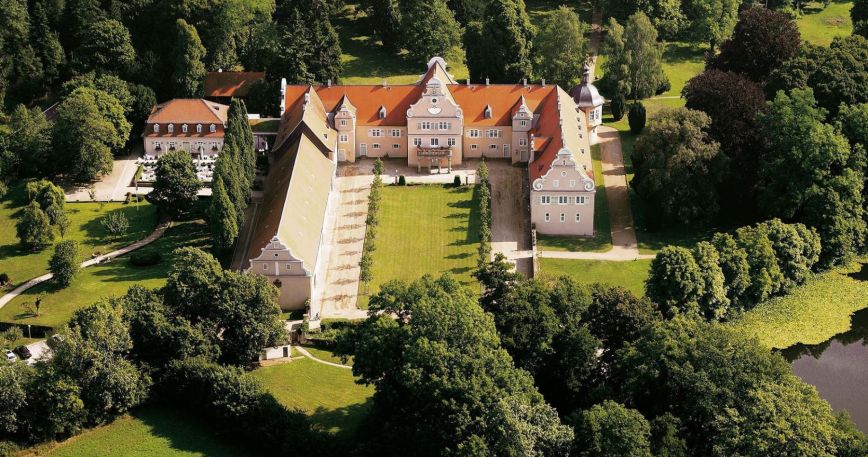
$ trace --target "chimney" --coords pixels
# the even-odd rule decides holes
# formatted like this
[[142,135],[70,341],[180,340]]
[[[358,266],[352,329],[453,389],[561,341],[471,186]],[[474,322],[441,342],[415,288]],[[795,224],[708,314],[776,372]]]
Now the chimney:
[[523,78],[522,82],[523,86],[527,87],[527,78]]
[[490,85],[490,81],[488,77],[486,77],[485,82],[486,86],[489,86]]
[[470,80],[469,76],[466,80],[466,85],[469,86],[470,86]]
[[222,68],[218,68],[218,73],[222,73],[223,71],[223,69]]
[[330,87],[332,86],[332,81],[330,77],[328,80],[327,78],[327,86]]
[[545,78],[543,78],[542,77],[541,84],[544,88],[546,86],[546,82]]
[[388,87],[387,81],[384,77],[383,82],[383,87],[386,88]]

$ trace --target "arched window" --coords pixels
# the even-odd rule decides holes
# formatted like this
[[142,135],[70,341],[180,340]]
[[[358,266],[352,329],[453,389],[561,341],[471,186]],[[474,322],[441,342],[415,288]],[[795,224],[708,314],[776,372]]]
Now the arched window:
[[154,123],[153,128],[154,133],[159,133],[159,124],[155,124]]
[[188,129],[188,125],[187,124],[183,124],[182,127],[182,131],[183,133],[187,133]]
[[201,133],[202,131],[202,126],[201,124],[197,124],[196,129],[197,133]]
[[212,133],[216,132],[216,126],[214,124],[210,124],[210,132]]

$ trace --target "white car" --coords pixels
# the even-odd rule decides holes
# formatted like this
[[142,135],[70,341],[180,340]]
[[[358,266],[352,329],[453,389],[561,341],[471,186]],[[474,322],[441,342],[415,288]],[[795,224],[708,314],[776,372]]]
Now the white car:
[[19,359],[18,358],[12,351],[8,349],[4,351],[6,360],[10,362],[16,361]]

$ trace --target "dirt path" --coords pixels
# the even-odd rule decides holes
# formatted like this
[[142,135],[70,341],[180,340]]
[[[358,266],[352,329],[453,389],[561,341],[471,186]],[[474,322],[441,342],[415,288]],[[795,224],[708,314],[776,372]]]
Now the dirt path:
[[344,365],[326,361],[317,358],[310,354],[306,349],[301,346],[294,346],[301,354],[315,362],[334,367],[345,369],[352,369],[352,366]]
[[[160,238],[172,223],[162,223],[147,237],[123,248],[108,253],[91,259],[81,263],[81,268],[92,266],[125,254],[147,245]],[[17,287],[8,293],[0,297],[0,309],[4,306],[27,290],[52,278],[54,274],[48,273],[32,279]]]

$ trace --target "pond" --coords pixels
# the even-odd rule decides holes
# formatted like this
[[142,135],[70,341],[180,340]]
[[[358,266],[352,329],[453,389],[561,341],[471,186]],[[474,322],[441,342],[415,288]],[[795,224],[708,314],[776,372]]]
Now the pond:
[[781,351],[782,355],[791,363],[794,372],[806,382],[815,386],[821,397],[827,400],[836,411],[847,411],[861,431],[868,433],[868,308],[854,313],[850,330],[835,336],[826,342],[816,345],[808,345],[798,344]]

